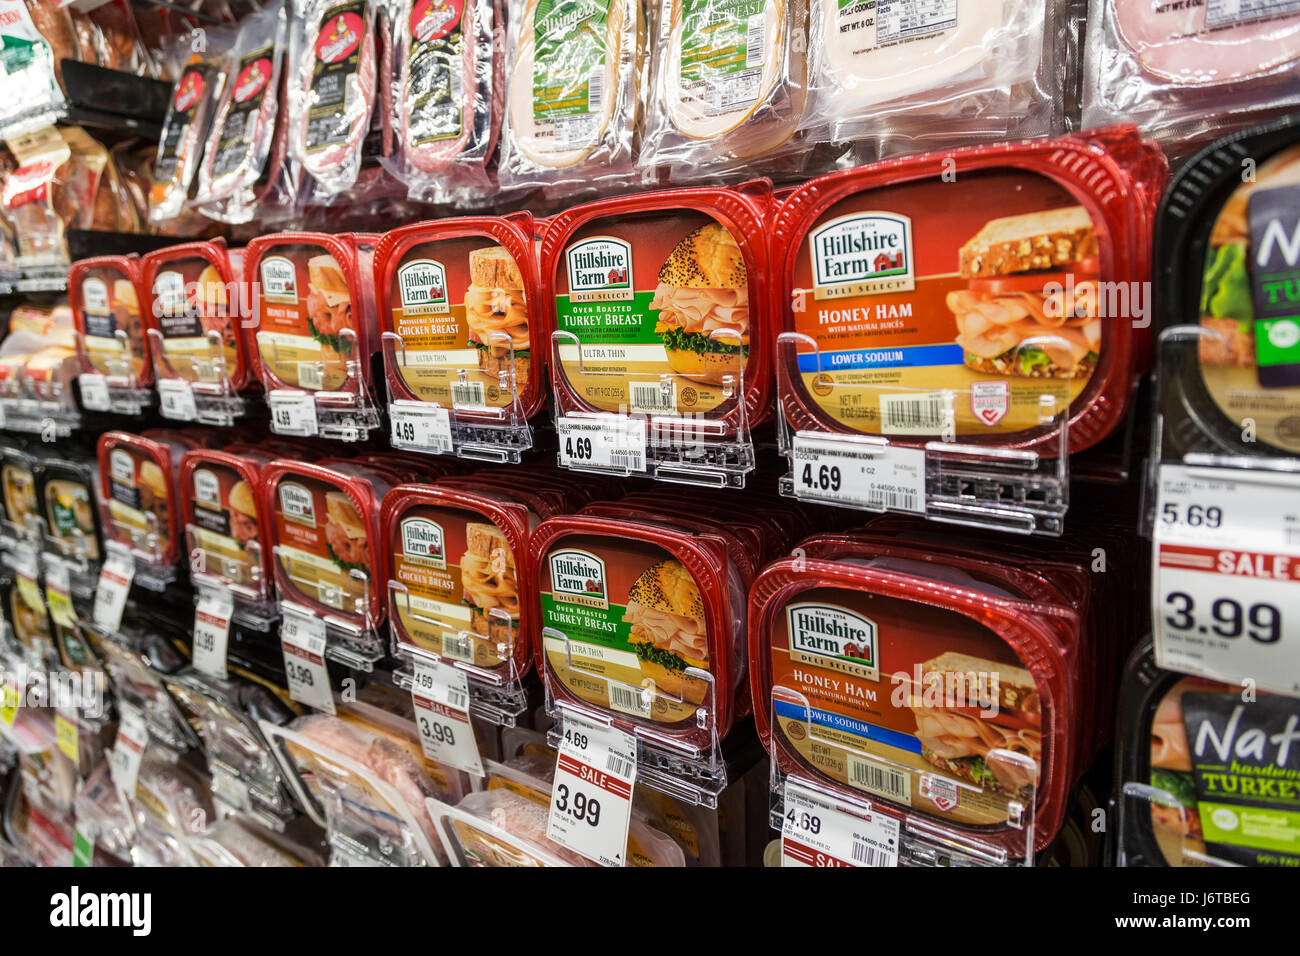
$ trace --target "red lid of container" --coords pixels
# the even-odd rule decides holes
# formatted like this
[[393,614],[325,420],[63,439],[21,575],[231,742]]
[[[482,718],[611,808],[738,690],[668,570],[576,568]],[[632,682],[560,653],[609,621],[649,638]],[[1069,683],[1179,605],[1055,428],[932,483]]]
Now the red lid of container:
[[129,380],[123,367],[123,359],[128,358],[136,386],[149,386],[155,378],[148,339],[144,331],[142,304],[147,305],[149,298],[144,292],[140,260],[135,255],[93,257],[75,262],[69,267],[68,286],[70,303],[78,336],[77,351],[83,371],[105,375],[111,384],[126,386]]

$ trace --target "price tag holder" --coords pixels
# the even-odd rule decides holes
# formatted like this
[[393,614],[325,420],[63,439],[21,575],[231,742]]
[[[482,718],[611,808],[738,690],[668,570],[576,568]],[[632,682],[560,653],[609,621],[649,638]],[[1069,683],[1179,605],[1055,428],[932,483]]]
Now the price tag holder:
[[160,402],[160,410],[163,417],[176,420],[193,421],[197,419],[198,415],[193,389],[190,383],[181,379],[166,378],[158,380],[157,385]]
[[559,751],[548,818],[547,838],[604,866],[625,866],[631,811],[631,800],[637,769],[636,739],[621,730],[596,724],[567,713],[563,717],[563,735]]
[[201,587],[199,600],[196,607],[192,649],[192,664],[198,671],[223,681],[227,676],[227,656],[231,618],[233,613],[233,597],[230,592],[217,588]]
[[110,633],[116,633],[120,630],[122,618],[134,576],[134,561],[132,557],[112,552],[105,561],[101,570],[92,613],[92,619],[96,626]]
[[878,813],[864,813],[860,808],[841,803],[788,778],[784,792],[784,817],[781,845],[783,866],[811,867],[897,867],[900,842],[900,827],[898,821]]
[[617,418],[587,419],[572,417],[560,417],[556,423],[559,442],[561,466],[568,467],[595,468],[634,472],[646,472],[647,422],[639,418]]
[[114,746],[109,759],[110,775],[115,785],[121,793],[129,797],[134,794],[143,757],[149,738],[148,728],[144,715],[133,707],[124,707],[122,713]]
[[454,450],[448,409],[434,405],[426,408],[406,406],[395,403],[390,406],[391,439],[395,446],[418,448],[440,454],[449,454]]
[[58,748],[73,762],[74,766],[78,766],[80,761],[78,729],[76,721],[59,712],[55,716],[56,739]]
[[291,698],[305,705],[332,715],[336,712],[325,661],[326,631],[324,622],[314,617],[304,617],[294,613],[285,613],[281,633],[287,680]]
[[1161,466],[1153,540],[1152,614],[1156,659],[1159,667],[1231,683],[1253,681],[1258,689],[1300,695],[1300,478],[1240,470]]
[[103,374],[89,373],[83,373],[79,377],[82,405],[84,409],[89,410],[106,412],[111,410],[111,400],[106,378]]
[[796,436],[793,442],[793,478],[795,494],[800,499],[859,507],[874,510],[888,510],[922,514],[926,512],[926,462],[924,450],[888,445],[880,445]]
[[296,391],[274,390],[269,395],[272,431],[281,435],[312,437],[318,435],[319,430],[315,400],[311,394]]
[[440,662],[417,662],[414,666],[412,693],[416,721],[424,754],[429,760],[479,776],[485,773],[469,714],[468,678],[464,671]]
[[50,615],[58,625],[72,628],[76,623],[76,612],[70,596],[69,572],[66,564],[57,558],[47,560],[45,580],[45,596]]

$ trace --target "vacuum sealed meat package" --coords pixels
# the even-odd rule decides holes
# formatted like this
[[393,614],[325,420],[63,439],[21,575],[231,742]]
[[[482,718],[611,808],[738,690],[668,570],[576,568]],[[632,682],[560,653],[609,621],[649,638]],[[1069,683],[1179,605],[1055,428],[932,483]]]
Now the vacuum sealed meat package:
[[3,54],[0,58],[0,71],[5,95],[0,106],[0,124],[6,127],[23,117],[50,116],[64,104],[62,69],[62,59],[79,59],[78,38],[68,11],[54,0],[0,0],[0,39],[3,43]]
[[507,116],[499,173],[503,189],[548,186],[558,193],[575,191],[595,180],[629,175],[633,167],[645,45],[645,18],[639,0],[598,0],[592,4],[574,0],[521,0],[511,11],[507,67]]

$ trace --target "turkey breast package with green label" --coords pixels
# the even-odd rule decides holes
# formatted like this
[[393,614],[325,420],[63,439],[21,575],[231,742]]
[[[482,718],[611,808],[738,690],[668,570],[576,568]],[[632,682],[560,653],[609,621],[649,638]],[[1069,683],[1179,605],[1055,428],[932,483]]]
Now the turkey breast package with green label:
[[1165,176],[1164,160],[1130,128],[1119,127],[1064,139],[1016,143],[921,156],[823,175],[792,191],[776,212],[774,301],[781,310],[778,386],[783,415],[795,430],[884,437],[915,444],[943,435],[961,442],[1049,450],[1057,432],[1042,423],[1068,410],[1069,451],[1085,450],[1110,434],[1123,420],[1138,378],[1149,360],[1150,300],[1148,283],[1151,206]]
[[[1004,853],[1016,858],[1040,850],[1052,840],[1066,812],[1067,795],[1080,768],[1079,745],[1084,738],[1077,690],[1082,682],[1079,615],[1058,596],[993,565],[939,552],[922,561],[884,543],[850,538],[805,540],[800,556],[771,563],[758,577],[750,595],[750,666],[756,724],[778,770],[871,802],[875,809],[945,837],[950,847],[977,855]],[[1034,815],[1034,845],[1027,845],[1025,814]]]
[[770,411],[769,353],[767,344],[769,279],[764,225],[772,203],[771,185],[762,180],[738,188],[665,191],[607,199],[571,208],[550,220],[541,248],[542,282],[557,333],[555,379],[559,414],[594,411],[700,417],[721,420],[734,430],[741,402],[752,426]]

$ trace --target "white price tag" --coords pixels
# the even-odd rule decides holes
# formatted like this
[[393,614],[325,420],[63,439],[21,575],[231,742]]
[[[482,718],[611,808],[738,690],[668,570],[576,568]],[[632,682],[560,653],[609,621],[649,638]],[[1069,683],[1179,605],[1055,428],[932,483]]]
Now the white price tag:
[[1260,689],[1288,694],[1300,694],[1300,479],[1271,473],[1161,466],[1154,532],[1152,614],[1157,664],[1163,668],[1231,683],[1251,681]]
[[192,649],[192,663],[197,670],[210,676],[224,680],[227,676],[227,656],[230,624],[233,611],[233,597],[230,592],[219,588],[200,587],[200,595],[195,614]]
[[93,607],[92,619],[96,626],[110,633],[116,633],[120,630],[122,618],[134,576],[134,560],[129,556],[113,553],[106,558],[101,570]]
[[619,418],[585,419],[561,416],[556,422],[560,451],[560,463],[565,467],[591,467],[633,472],[646,472],[647,422],[640,418]]
[[133,707],[123,707],[115,744],[110,755],[110,776],[120,792],[129,797],[134,795],[140,768],[149,737],[145,716]]
[[480,776],[484,773],[481,757],[470,720],[468,681],[464,671],[440,662],[417,662],[414,666],[412,696],[419,735],[425,756],[432,761]]
[[893,867],[898,865],[900,827],[897,820],[876,812],[864,814],[861,809],[829,798],[788,778],[784,792],[784,818],[782,832],[782,866],[823,867]]
[[93,373],[84,373],[79,376],[82,403],[83,409],[98,411],[111,411],[111,406],[110,394],[105,375]]
[[563,721],[563,736],[559,750],[548,819],[547,838],[593,861],[608,866],[625,866],[633,789],[637,768],[636,742],[630,734],[565,714]]
[[336,713],[325,662],[326,629],[323,621],[286,612],[283,618],[281,634],[287,681],[291,698],[305,705],[332,715]]
[[190,383],[180,379],[167,378],[158,380],[157,385],[160,401],[160,412],[166,418],[187,421],[197,420],[197,409],[193,389]]
[[393,403],[390,407],[391,437],[394,446],[424,449],[441,454],[449,453],[454,449],[448,409],[441,407],[404,407]]
[[926,510],[926,465],[924,449],[918,449],[796,436],[793,443],[793,477],[795,494],[800,499],[837,503],[878,510],[900,511],[924,514]]
[[319,432],[315,400],[314,396],[302,392],[274,390],[269,395],[272,431],[277,434],[304,437],[315,437]]

